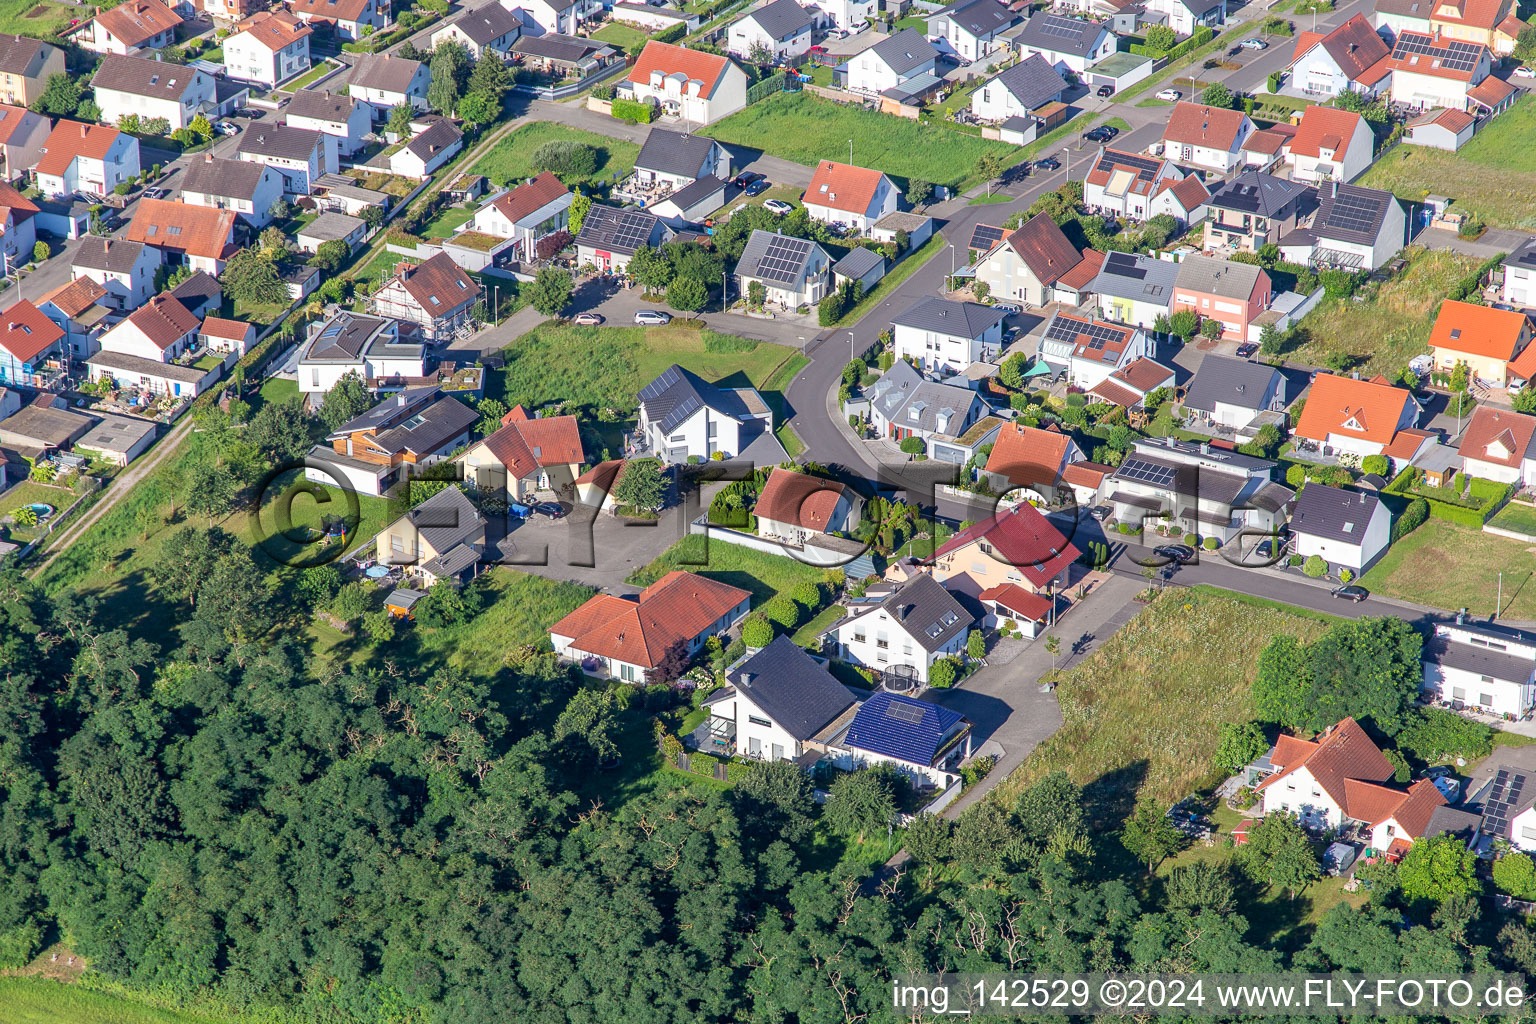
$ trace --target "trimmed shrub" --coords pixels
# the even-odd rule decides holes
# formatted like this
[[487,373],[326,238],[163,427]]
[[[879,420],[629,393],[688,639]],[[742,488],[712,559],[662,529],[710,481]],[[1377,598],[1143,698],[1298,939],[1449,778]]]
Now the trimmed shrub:
[[627,123],[637,123],[648,124],[652,121],[653,109],[650,104],[638,101],[616,98],[612,102],[612,116]]
[[957,673],[957,667],[951,659],[946,658],[935,662],[930,669],[928,682],[930,687],[937,688],[947,688],[953,686]]
[[799,620],[799,608],[792,599],[782,596],[778,596],[769,600],[764,607],[763,612],[769,621],[787,630],[795,627]]
[[1199,539],[1197,535],[1191,532],[1186,534],[1184,537],[1184,542],[1187,546],[1194,547],[1199,543]]
[[1205,538],[1203,545],[1206,550],[1215,551],[1220,545],[1220,541],[1214,536]]
[[765,647],[774,639],[774,629],[765,618],[754,616],[746,621],[742,628],[742,639],[746,647],[758,648]]
[[823,598],[822,588],[816,583],[811,581],[803,581],[794,587],[790,595],[793,601],[808,610],[813,612],[820,608]]
[[1306,559],[1303,567],[1303,571],[1309,578],[1322,578],[1327,574],[1328,568],[1327,563],[1318,555],[1314,554]]

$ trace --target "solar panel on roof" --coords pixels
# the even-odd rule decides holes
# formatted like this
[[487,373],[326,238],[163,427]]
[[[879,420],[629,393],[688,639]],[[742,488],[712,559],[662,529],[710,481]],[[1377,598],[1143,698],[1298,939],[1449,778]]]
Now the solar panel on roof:
[[763,256],[759,259],[757,273],[762,278],[784,284],[791,284],[798,281],[801,269],[812,245],[808,240],[775,236],[769,243]]
[[1124,478],[1159,486],[1168,484],[1174,479],[1176,472],[1173,468],[1139,459],[1128,459],[1119,469],[1119,475]]
[[886,716],[911,724],[919,724],[923,718],[923,709],[914,706],[893,702],[886,708]]
[[1000,227],[978,223],[974,228],[969,245],[970,249],[980,251],[989,250],[1001,241],[1005,231]]
[[1146,273],[1141,261],[1131,254],[1116,252],[1111,252],[1106,259],[1107,269],[1114,275],[1137,280],[1145,279]]
[[1416,56],[1430,56],[1439,62],[1436,66],[1460,72],[1471,72],[1478,66],[1483,48],[1481,44],[1450,40],[1440,40],[1418,33],[1401,33],[1394,47],[1393,57],[1413,66],[1413,62],[1410,58]]
[[1369,234],[1375,226],[1380,206],[1375,202],[1360,196],[1341,193],[1333,198],[1332,206],[1327,221],[1329,226]]
[[1043,34],[1059,37],[1076,37],[1080,35],[1081,31],[1076,22],[1071,19],[1053,17],[1047,19],[1042,25]]

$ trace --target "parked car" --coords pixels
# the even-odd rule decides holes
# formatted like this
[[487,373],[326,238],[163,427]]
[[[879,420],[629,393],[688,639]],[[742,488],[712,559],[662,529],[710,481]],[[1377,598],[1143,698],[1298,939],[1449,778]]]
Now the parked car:
[[1264,41],[1256,37],[1251,37],[1243,40],[1238,44],[1242,48],[1255,51],[1260,51],[1268,48],[1268,44]]
[[1182,98],[1182,91],[1170,88],[1159,91],[1155,96],[1156,99],[1168,102],[1175,102]]
[[228,121],[220,121],[213,126],[220,135],[231,136],[236,134],[240,131],[240,127]]
[[1049,157],[1036,161],[1033,166],[1037,170],[1055,171],[1061,169],[1061,164],[1059,160]]
[[605,319],[601,314],[591,312],[576,314],[572,319],[573,324],[581,326],[597,326],[603,324]]
[[1113,86],[1109,84],[1105,84],[1100,86],[1095,94],[1100,97],[1109,97],[1113,95],[1115,90]]
[[731,183],[738,188],[745,189],[750,185],[764,179],[766,176],[758,172],[744,172],[734,178]]
[[1523,65],[1519,65],[1514,68],[1512,72],[1513,77],[1528,79],[1536,78],[1536,69]]
[[258,108],[244,107],[234,111],[228,116],[235,117],[239,117],[254,120],[258,120],[265,116],[266,111]]
[[1346,599],[1357,603],[1363,601],[1369,596],[1369,592],[1362,586],[1351,584],[1347,584],[1334,589],[1331,593],[1331,597]]
[[143,190],[143,198],[154,199],[166,199],[170,194],[170,190],[165,188],[151,188]]
[[566,513],[564,507],[556,502],[540,502],[533,505],[532,509],[535,514],[553,519],[557,519],[563,517]]
[[785,201],[775,199],[771,199],[763,202],[763,207],[770,212],[780,215],[787,215],[793,211],[793,206]]
[[1118,129],[1108,125],[1099,125],[1082,134],[1083,141],[1101,144],[1110,142],[1118,133]]
[[1181,565],[1186,564],[1195,559],[1196,553],[1194,549],[1184,545],[1163,545],[1154,549],[1154,554],[1167,558]]
[[1239,345],[1236,351],[1237,356],[1241,358],[1249,358],[1258,351],[1259,346],[1254,343],[1244,343]]
[[770,183],[765,179],[761,178],[750,183],[744,188],[744,195],[751,197],[759,195],[768,190]]
[[634,315],[633,322],[638,325],[665,325],[672,319],[671,315],[665,312],[656,310],[639,310]]
[[1011,314],[1017,314],[1022,312],[1022,307],[1016,303],[1006,302],[994,303],[993,308]]
[[1112,507],[1107,505],[1100,505],[1092,508],[1089,511],[1090,516],[1096,521],[1103,522],[1109,518],[1113,511]]

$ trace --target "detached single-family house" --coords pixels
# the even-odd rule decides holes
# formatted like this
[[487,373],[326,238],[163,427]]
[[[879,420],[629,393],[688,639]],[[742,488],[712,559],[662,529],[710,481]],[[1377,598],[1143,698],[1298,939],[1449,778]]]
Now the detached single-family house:
[[361,56],[354,66],[348,82],[348,94],[372,107],[374,121],[386,120],[394,107],[407,103],[419,111],[428,109],[427,92],[430,81],[429,69],[425,63],[385,54],[386,55]]
[[834,737],[829,745],[834,765],[845,768],[862,768],[888,763],[909,780],[914,789],[938,789],[953,785],[959,776],[953,773],[972,752],[971,724],[961,713],[941,705],[881,690],[860,705],[845,733]]
[[465,476],[481,493],[502,494],[511,502],[528,502],[540,491],[560,492],[573,489],[585,460],[578,421],[571,415],[534,417],[520,404],[504,415],[499,428],[467,449],[455,460],[464,467]]
[[820,11],[835,27],[851,33],[859,31],[866,27],[869,21],[877,17],[879,7],[878,0],[814,0],[806,5]]
[[1293,431],[1294,435],[1325,446],[1325,454],[1341,453],[1360,457],[1384,453],[1399,432],[1414,427],[1421,410],[1410,392],[1387,384],[1321,372],[1314,378],[1301,415]]
[[[1473,101],[1473,90],[1491,76],[1492,52],[1484,45],[1404,30],[1397,36],[1386,65],[1391,69],[1390,95],[1393,102],[1420,109],[1443,107],[1466,110]],[[1490,104],[1497,109],[1506,104],[1515,93],[1506,83],[1499,83]]]
[[809,540],[825,534],[845,532],[857,523],[863,503],[857,494],[845,485],[791,469],[774,468],[759,493],[753,512],[756,517],[758,536],[797,547],[803,546]]
[[1202,320],[1215,319],[1222,324],[1224,338],[1247,341],[1250,326],[1258,315],[1270,307],[1273,297],[1272,284],[1267,272],[1254,265],[1202,256],[1188,256],[1178,264],[1172,306],[1175,311],[1187,309],[1198,313]]
[[753,388],[721,388],[674,364],[639,392],[639,414],[636,435],[639,451],[657,456],[670,463],[686,462],[689,458],[708,459],[718,451],[728,456],[752,459],[759,464],[777,464],[783,457],[771,457],[783,448],[772,438],[772,413],[760,394]]
[[372,115],[370,106],[345,93],[328,92],[311,89],[301,89],[296,91],[284,111],[287,123],[293,127],[326,134],[335,137],[338,157],[350,157],[365,146],[364,136],[371,130]]
[[1296,228],[1306,209],[1310,207],[1314,193],[1304,185],[1254,170],[1248,170],[1220,184],[1206,201],[1207,214],[1204,231],[1204,248],[1209,251],[1225,247],[1244,252],[1256,252],[1266,244],[1283,242],[1284,237]]
[[984,468],[995,492],[1002,495],[1021,488],[1031,491],[1043,502],[1053,502],[1059,498],[1067,467],[1086,458],[1069,433],[1053,427],[1049,430],[1008,422],[999,430]]
[[201,157],[192,157],[182,179],[181,201],[188,205],[233,211],[255,228],[265,227],[271,220],[270,208],[284,196],[284,178],[279,172],[266,164],[214,157],[211,151]]
[[921,438],[926,442],[937,436],[957,438],[990,412],[976,391],[969,387],[926,380],[906,360],[898,360],[868,389],[871,425],[878,435],[898,442],[909,437]]
[[1505,387],[1515,379],[1523,379],[1521,374],[1512,371],[1512,365],[1532,342],[1533,332],[1531,321],[1524,313],[1448,299],[1442,303],[1429,340],[1429,346],[1434,369],[1446,373],[1453,371],[1458,364],[1465,364],[1478,380],[1495,387]]
[[173,131],[187,126],[201,113],[216,106],[214,78],[208,74],[189,65],[178,65],[137,56],[109,55],[103,59],[91,81],[91,85],[104,122],[115,123],[130,115],[142,119],[164,118]]
[[647,43],[626,77],[616,85],[620,97],[650,103],[689,124],[709,124],[745,107],[748,82],[746,73],[728,57],[691,50],[685,47],[651,40]]
[[210,315],[203,318],[197,344],[204,346],[211,352],[232,353],[242,358],[256,341],[256,329],[254,325],[240,321]]
[[654,214],[644,210],[615,207],[593,201],[589,208],[576,239],[579,265],[590,264],[605,272],[622,273],[636,250],[642,246],[656,247],[673,238],[674,231]]
[[313,31],[308,25],[284,10],[279,9],[259,12],[241,24],[236,32],[224,40],[223,49],[227,74],[232,78],[271,87],[303,73],[310,68],[310,41]]
[[1503,274],[1500,290],[1500,298],[1504,303],[1520,307],[1536,307],[1536,236],[1523,241],[1505,259],[1502,266]]
[[21,299],[0,314],[0,385],[18,385],[35,386],[40,383],[50,362],[61,362],[69,356],[65,331],[52,321],[29,300]]
[[[1391,80],[1390,49],[1363,14],[1356,14],[1329,32],[1304,31],[1299,33],[1291,61],[1291,86],[1310,96],[1329,99],[1349,90],[1372,97],[1389,85]],[[1423,0],[1427,5],[1435,0]]]
[[730,630],[748,613],[751,593],[715,580],[678,570],[670,572],[632,598],[599,593],[549,628],[555,655],[580,665],[584,674],[634,683],[651,683],[659,672],[679,671],[686,660],[698,652],[709,637]]
[[1214,354],[1206,356],[1186,388],[1183,406],[1186,416],[1211,427],[1222,427],[1241,432],[1262,413],[1282,411],[1286,406],[1284,377],[1274,366]]
[[815,21],[813,14],[794,0],[771,0],[761,6],[752,9],[730,25],[727,34],[727,52],[745,59],[758,50],[767,51],[775,60],[797,57],[808,52],[812,41],[812,31]]
[[1171,393],[1176,380],[1176,372],[1172,368],[1147,357],[1141,357],[1117,369],[1087,391],[1089,402],[1103,402],[1129,410],[1142,409],[1148,395],[1161,389]]
[[1072,73],[1080,77],[1093,65],[1117,50],[1117,38],[1105,24],[1085,19],[1073,18],[1043,10],[1031,17],[1013,39],[1022,58],[1037,54],[1045,58],[1060,74]]
[[1083,262],[1083,256],[1048,215],[1040,213],[997,241],[974,265],[977,280],[989,286],[991,295],[1000,299],[1019,300],[1038,307],[1054,300],[1054,285]]
[[172,362],[195,347],[202,322],[170,295],[156,295],[101,337],[101,349],[105,352],[116,352],[164,363]]
[[1465,472],[1470,476],[1524,487],[1536,483],[1536,451],[1531,447],[1536,430],[1536,417],[1480,404],[1474,411],[1458,445]]
[[465,229],[503,239],[514,239],[514,254],[523,260],[535,256],[540,239],[569,229],[569,213],[574,197],[568,188],[552,174],[546,171],[529,181],[493,196],[467,223]]
[[1084,205],[1092,212],[1143,221],[1152,217],[1151,204],[1165,182],[1178,183],[1185,175],[1169,160],[1121,150],[1102,148],[1084,180]]
[[703,701],[711,714],[701,729],[700,749],[726,756],[735,755],[768,760],[795,760],[812,751],[824,751],[828,733],[846,725],[858,703],[852,692],[835,678],[827,668],[782,634],[766,647],[749,654],[725,671],[725,684]]
[[1116,521],[1137,525],[1154,523],[1171,525],[1178,531],[1225,542],[1244,529],[1270,532],[1284,524],[1284,508],[1294,495],[1288,488],[1272,481],[1276,463],[1204,443],[1185,442],[1170,437],[1139,439],[1104,484]]
[[48,78],[55,74],[66,73],[64,50],[31,37],[6,33],[0,35],[0,103],[25,107],[40,99],[46,88]]
[[1158,319],[1171,312],[1179,264],[1146,255],[1112,251],[1107,254],[1089,289],[1096,298],[1099,314],[1107,319],[1152,330]]
[[1290,141],[1288,162],[1292,165],[1292,177],[1299,181],[1322,182],[1329,181],[1350,182],[1369,167],[1373,159],[1374,134],[1361,115],[1334,107],[1313,104],[1304,110],[1295,135]]
[[1288,233],[1280,239],[1282,259],[1322,267],[1336,267],[1352,270],[1373,270],[1386,264],[1406,243],[1408,222],[1403,206],[1391,192],[1332,182],[1322,186],[1316,212],[1304,226]]
[[722,144],[705,136],[652,127],[635,161],[635,176],[637,181],[673,189],[681,189],[709,176],[723,180],[731,178],[731,155]]
[[485,548],[485,519],[457,486],[448,486],[388,525],[377,537],[375,548],[378,561],[383,564],[409,566],[409,575],[420,576],[428,587],[440,581],[459,584],[479,574]]
[[72,280],[89,279],[103,287],[107,294],[102,301],[113,308],[124,311],[132,311],[153,295],[156,271],[161,264],[160,251],[145,243],[94,235],[84,239],[75,253],[71,268]]
[[1148,354],[1147,335],[1141,328],[1093,318],[1092,314],[1084,315],[1057,312],[1047,326],[1039,346],[1038,356],[1054,371],[1067,373],[1069,381],[1084,389],[1091,389],[1113,373]]
[[1145,6],[1148,15],[1160,15],[1166,19],[1166,24],[1182,38],[1193,34],[1199,27],[1206,26],[1214,27],[1225,23],[1229,0],[1148,0]]
[[44,143],[35,171],[37,188],[48,198],[66,198],[81,193],[104,197],[120,185],[138,176],[141,170],[138,138],[115,128],[60,119]]
[[[1001,71],[972,94],[971,111],[981,121],[1004,121],[1015,116],[1026,117],[1047,104],[1060,101],[1068,86],[1060,74],[1044,56],[1033,54]],[[996,0],[975,0],[1005,10]]]
[[414,136],[388,158],[389,168],[394,174],[417,179],[425,179],[459,153],[463,146],[463,134],[450,120],[445,119],[434,122],[424,130]]
[[1332,487],[1310,481],[1299,492],[1289,521],[1293,553],[1305,559],[1317,554],[1334,573],[1345,568],[1357,575],[1375,562],[1385,551],[1390,541],[1391,514],[1375,494]]
[[426,365],[426,346],[422,344],[416,325],[392,318],[369,316],[341,310],[322,323],[310,323],[307,337],[300,349],[297,375],[300,392],[317,405],[346,373],[356,373],[373,389],[392,381],[424,377]]
[[1450,702],[1453,707],[1471,707],[1499,717],[1510,715],[1520,719],[1536,705],[1536,635],[1491,623],[1474,622],[1462,612],[1451,622],[1435,624],[1433,636],[1425,643],[1423,654],[1423,691],[1434,700]]
[[928,40],[911,28],[905,28],[892,34],[851,58],[846,65],[848,90],[864,94],[877,96],[915,81],[925,84],[930,78],[937,82],[935,74],[939,52]]
[[443,458],[469,440],[470,431],[480,416],[467,404],[440,392],[436,385],[406,389],[389,396],[369,410],[329,431],[324,443],[314,446],[306,459],[307,477],[318,482],[344,481],[359,494],[382,496],[401,481]]
[[828,636],[836,638],[835,657],[886,676],[926,683],[933,664],[944,657],[957,657],[965,651],[966,641],[975,619],[949,591],[928,574],[919,574],[879,601],[852,604],[847,615],[829,628]]
[[524,11],[545,34],[557,34],[575,36],[585,21],[601,13],[604,6],[597,0],[508,0],[503,0],[503,5]]
[[1216,107],[1196,102],[1183,101],[1176,104],[1163,133],[1164,156],[1181,165],[1192,166],[1226,175],[1242,167],[1246,159],[1243,148],[1245,142],[1256,129],[1252,121],[1243,111]]
[[52,127],[50,119],[33,111],[18,106],[0,105],[0,180],[13,181],[30,168],[34,168],[41,157]]
[[242,132],[237,152],[237,159],[270,166],[282,175],[285,194],[298,196],[307,195],[320,176],[338,171],[337,138],[333,135],[283,124],[268,125],[258,122]]
[[957,0],[928,18],[928,35],[946,49],[968,63],[978,60],[1005,46],[1002,33],[1020,21],[1021,17],[1014,9],[996,0]]
[[177,28],[184,20],[159,0],[128,0],[114,7],[99,11],[92,17],[64,32],[84,49],[101,54],[129,55],[141,51],[161,50],[174,44]]
[[754,282],[765,288],[765,301],[791,310],[820,302],[827,293],[832,258],[821,246],[811,240],[787,236],[761,229],[754,229],[734,269],[737,292],[745,297]]
[[[129,225],[127,241],[143,243],[161,251],[161,261],[178,265],[184,263],[195,271],[201,270],[215,276],[221,274],[227,261],[236,249],[235,240],[237,213],[232,210],[219,210],[176,202],[146,198],[138,201],[138,208]],[[110,291],[114,290],[110,281],[101,281]]]
[[824,223],[847,225],[862,234],[868,232],[876,221],[898,208],[899,193],[895,184],[887,175],[877,170],[823,160],[818,165],[804,194],[803,202],[810,218]]
[[446,342],[468,320],[470,309],[483,293],[482,287],[472,279],[445,253],[438,254],[418,264],[407,260],[397,264],[393,276],[382,284],[370,298],[370,311],[381,316],[400,319],[418,326],[422,339],[430,343]]
[[1070,583],[1072,565],[1081,553],[1041,511],[1026,501],[978,522],[954,535],[934,552],[932,569],[933,579],[952,592],[975,596],[1000,584],[1013,584],[1032,593],[1054,593]]
[[370,25],[376,32],[387,29],[391,23],[391,4],[386,0],[286,0],[288,10],[301,21],[315,28],[328,29],[333,33],[337,43],[361,41]]
[[1007,312],[994,306],[948,300],[934,296],[925,296],[892,319],[894,338],[893,348],[896,358],[915,360],[923,369],[939,373],[963,373],[972,363],[994,361],[1002,347],[1003,325]]
[[523,22],[514,11],[498,3],[491,2],[461,12],[430,37],[434,48],[446,41],[454,41],[465,47],[473,59],[478,61],[488,54],[503,58],[510,56],[513,45],[522,33]]

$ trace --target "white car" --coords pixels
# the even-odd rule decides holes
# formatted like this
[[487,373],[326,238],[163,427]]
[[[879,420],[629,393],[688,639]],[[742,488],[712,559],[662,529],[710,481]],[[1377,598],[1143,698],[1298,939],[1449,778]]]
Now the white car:
[[1536,78],[1536,69],[1523,65],[1515,67],[1512,72],[1513,77],[1528,79]]
[[1267,48],[1268,44],[1262,40],[1255,37],[1251,37],[1243,40],[1238,44],[1243,48],[1251,50],[1263,50]]
[[1175,102],[1182,98],[1182,92],[1172,88],[1162,90],[1156,94],[1156,99],[1168,102]]
[[793,211],[793,206],[785,201],[776,199],[769,199],[763,203],[763,207],[770,212],[780,215],[787,215]]
[[634,315],[634,323],[638,325],[665,325],[669,323],[672,317],[666,312],[654,310],[639,310]]

